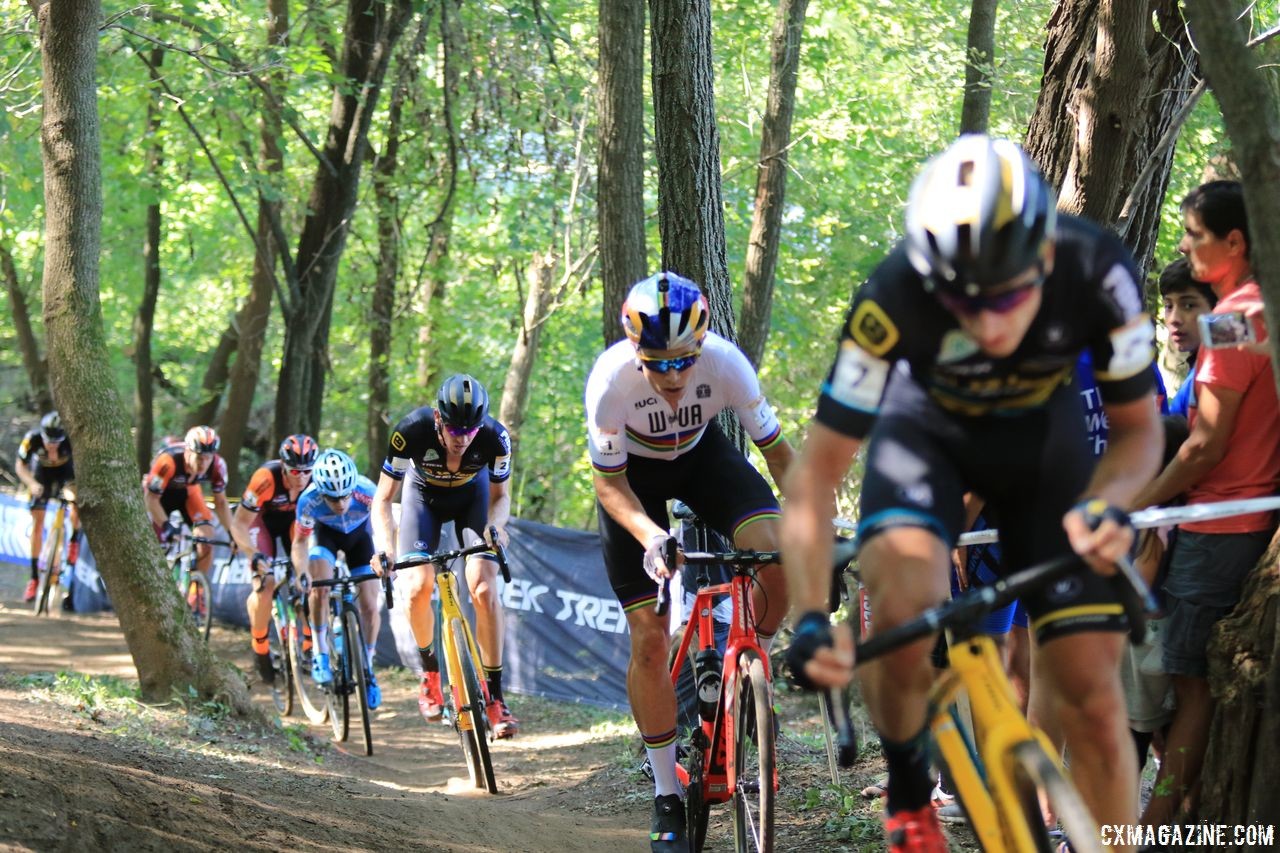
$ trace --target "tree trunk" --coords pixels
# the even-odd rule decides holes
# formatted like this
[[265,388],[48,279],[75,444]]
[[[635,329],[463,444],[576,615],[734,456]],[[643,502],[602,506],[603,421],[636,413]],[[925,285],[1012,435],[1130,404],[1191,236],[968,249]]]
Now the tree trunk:
[[961,134],[970,133],[986,133],[989,125],[994,69],[996,13],[998,0],[972,0],[967,36],[966,75],[959,130]]
[[[227,385],[226,403],[219,430],[222,443],[222,454],[229,467],[229,492],[238,495],[245,485],[240,463],[261,369],[261,358],[273,303],[279,252],[288,248],[277,246],[272,223],[279,220],[282,207],[277,191],[258,192],[257,238],[250,292],[239,314],[239,342]],[[278,107],[284,87],[283,72],[279,68],[272,72],[269,83],[274,95],[263,100],[260,133],[259,161],[263,180],[271,188],[279,188],[283,174],[282,121]],[[288,45],[288,0],[268,0],[267,19],[267,44],[270,49]],[[283,439],[283,435],[268,436],[268,447]]]
[[144,289],[134,321],[135,392],[134,396],[135,458],[140,473],[147,471],[152,459],[154,436],[154,407],[153,368],[151,346],[155,311],[161,283],[160,244],[162,239],[161,172],[163,161],[163,144],[160,137],[162,114],[160,106],[161,91],[158,85],[164,54],[164,48],[154,47],[147,63],[152,85],[152,92],[147,105],[146,128],[146,162],[145,173],[153,183],[151,189],[152,197],[147,207],[143,255]]
[[771,41],[771,70],[766,109],[762,123],[762,136],[752,225],[747,248],[739,344],[753,365],[759,367],[770,328],[772,298],[775,286],[781,227],[784,210],[790,143],[802,36],[808,0],[779,0]]
[[643,90],[645,13],[644,0],[599,0],[598,115],[599,140],[597,206],[599,248],[603,297],[602,333],[606,347],[623,337],[620,321],[622,305],[631,285],[647,276],[647,253],[644,214],[644,94]]
[[43,412],[55,408],[50,390],[47,365],[40,351],[40,346],[32,327],[26,297],[11,252],[6,245],[0,244],[0,271],[3,275],[7,292],[10,300],[15,329],[34,401],[38,409]]
[[533,259],[533,270],[523,312],[522,324],[505,378],[499,414],[499,419],[510,433],[513,457],[518,449],[529,393],[530,381],[538,353],[541,332],[554,292],[554,275],[558,260],[551,251],[544,255],[536,254]]
[[[1216,631],[1210,645],[1210,687],[1217,701],[1203,772],[1199,818],[1231,824],[1280,824],[1280,650],[1280,552],[1276,540],[1245,585],[1241,601]],[[1259,62],[1246,47],[1248,16],[1241,22],[1232,7],[1213,0],[1186,0],[1186,10],[1205,73],[1218,101],[1242,180],[1251,233],[1250,260],[1263,292],[1267,324],[1271,332],[1273,382],[1280,376],[1280,337],[1280,178],[1280,112],[1277,108],[1277,95],[1258,68]]]
[[413,7],[411,0],[395,0],[389,3],[372,0],[349,0],[342,59],[335,84],[322,162],[317,167],[296,254],[299,296],[288,317],[277,393],[274,431],[277,436],[301,431],[315,436],[319,431],[324,388],[324,363],[328,329],[338,269],[358,199],[359,180],[368,145],[368,130],[394,46],[406,24]]
[[210,356],[202,381],[199,398],[189,407],[185,420],[185,427],[189,428],[196,425],[215,425],[230,373],[231,360],[236,351],[239,340],[239,327],[240,319],[237,314],[228,324],[221,333],[217,346]]
[[242,677],[228,664],[219,662],[199,638],[151,535],[130,457],[129,418],[111,377],[102,321],[98,272],[102,212],[99,128],[94,73],[101,12],[98,0],[60,0],[37,8],[43,64],[43,116],[41,138],[44,165],[46,221],[44,308],[51,375],[68,432],[76,438],[77,490],[84,529],[97,547],[99,569],[110,593],[139,676],[142,696],[149,701],[168,701],[192,688],[202,697],[217,697],[241,713],[254,713]]
[[1044,70],[1035,108],[1025,137],[1024,148],[1033,161],[1037,163],[1046,179],[1053,187],[1061,187],[1067,173],[1075,141],[1076,102],[1087,81],[1088,69],[1096,42],[1098,0],[1061,0],[1054,8],[1047,25]]

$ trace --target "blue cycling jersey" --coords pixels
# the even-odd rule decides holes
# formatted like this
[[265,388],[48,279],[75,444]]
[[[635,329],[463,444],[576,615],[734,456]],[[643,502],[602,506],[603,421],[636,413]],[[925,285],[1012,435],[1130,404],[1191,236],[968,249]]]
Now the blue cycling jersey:
[[347,534],[368,523],[376,486],[368,477],[359,476],[350,503],[345,513],[340,514],[333,511],[324,500],[314,483],[310,484],[298,498],[296,513],[297,523],[301,535],[307,535],[319,524]]

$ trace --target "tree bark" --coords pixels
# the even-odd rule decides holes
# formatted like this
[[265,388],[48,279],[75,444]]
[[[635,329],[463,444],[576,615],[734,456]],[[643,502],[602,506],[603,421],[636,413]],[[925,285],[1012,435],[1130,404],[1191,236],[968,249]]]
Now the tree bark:
[[192,688],[202,697],[217,697],[241,713],[254,713],[242,677],[228,664],[219,662],[199,638],[151,535],[130,457],[129,416],[111,378],[101,312],[98,265],[102,211],[99,126],[94,76],[101,11],[98,0],[60,0],[37,7],[43,68],[43,114],[41,140],[44,163],[46,223],[44,309],[51,376],[68,432],[75,437],[78,493],[82,523],[99,556],[98,567],[110,593],[139,676],[141,693],[149,701],[168,701]]
[[597,192],[598,235],[603,296],[602,331],[606,347],[623,337],[620,321],[622,305],[631,285],[647,276],[647,256],[644,201],[644,95],[643,91],[645,0],[599,0],[598,115],[599,142]]
[[533,270],[523,311],[521,328],[518,335],[504,383],[499,414],[499,419],[510,433],[513,457],[518,447],[529,395],[530,381],[538,353],[541,333],[554,292],[554,276],[558,261],[552,252],[534,255]]
[[1054,8],[1047,25],[1044,70],[1035,108],[1025,137],[1024,148],[1033,161],[1037,163],[1046,179],[1053,187],[1061,187],[1068,169],[1075,140],[1074,131],[1077,98],[1087,82],[1088,69],[1096,42],[1098,0],[1061,0]]
[[986,133],[989,125],[994,67],[996,13],[998,0],[972,0],[967,36],[966,73],[959,132],[963,134],[970,133]]
[[317,167],[296,254],[299,296],[287,319],[282,363],[279,375],[274,428],[277,436],[301,431],[314,435],[319,432],[327,357],[327,334],[338,270],[358,198],[359,180],[368,145],[368,132],[392,51],[412,12],[412,0],[349,0],[345,26],[343,53],[333,97],[322,162]]
[[164,150],[159,133],[162,122],[160,103],[161,91],[158,85],[164,54],[164,48],[154,47],[148,62],[148,71],[152,84],[152,92],[147,105],[146,128],[146,174],[152,182],[152,197],[147,207],[143,254],[144,287],[133,327],[134,337],[135,389],[134,399],[135,459],[140,473],[147,471],[152,458],[154,437],[154,406],[153,369],[151,347],[155,312],[162,278],[159,253],[162,238],[161,173]]
[[[258,192],[257,238],[250,292],[239,314],[239,342],[227,382],[226,405],[220,423],[222,454],[229,467],[229,492],[237,495],[246,485],[240,463],[241,451],[244,447],[261,369],[261,356],[270,319],[276,284],[276,268],[280,251],[286,249],[277,245],[272,224],[279,221],[282,206],[277,190],[284,172],[283,123],[278,107],[284,86],[283,69],[275,68],[267,82],[275,96],[263,99],[259,145],[260,180],[273,189]],[[266,42],[272,48],[287,46],[289,21],[287,0],[268,0]],[[268,436],[268,448],[283,439],[282,435]]]
[[742,310],[739,330],[741,347],[754,366],[760,365],[769,331],[785,199],[790,144],[802,37],[808,0],[780,0],[771,37],[771,72],[765,112],[762,122],[762,135],[752,224],[747,247]]
[[15,329],[34,402],[39,410],[43,412],[55,408],[50,390],[47,365],[40,351],[40,345],[32,326],[26,296],[12,254],[6,245],[0,244],[0,271],[3,275],[11,306]]

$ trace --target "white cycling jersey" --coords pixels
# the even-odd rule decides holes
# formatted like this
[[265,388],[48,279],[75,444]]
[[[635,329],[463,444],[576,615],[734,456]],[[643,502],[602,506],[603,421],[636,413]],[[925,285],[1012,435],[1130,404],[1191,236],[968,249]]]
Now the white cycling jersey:
[[625,473],[628,455],[671,461],[695,447],[711,421],[722,409],[732,406],[756,446],[765,451],[782,439],[777,417],[761,391],[755,370],[738,347],[714,333],[706,334],[700,357],[692,367],[684,393],[674,411],[648,382],[639,365],[635,348],[627,339],[616,343],[599,356],[587,381],[585,398],[590,456],[595,469],[608,477]]

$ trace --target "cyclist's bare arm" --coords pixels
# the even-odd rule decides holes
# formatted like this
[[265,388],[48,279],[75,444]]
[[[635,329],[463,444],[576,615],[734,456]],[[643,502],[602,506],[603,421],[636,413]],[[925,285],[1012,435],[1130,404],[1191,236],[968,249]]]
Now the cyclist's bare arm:
[[234,541],[243,554],[252,556],[258,550],[250,529],[257,520],[258,515],[245,509],[243,505],[238,505],[232,516],[232,523],[228,529]]
[[1138,496],[1134,503],[1137,508],[1166,504],[1175,497],[1185,492],[1218,464],[1225,454],[1243,396],[1241,392],[1213,385],[1201,385],[1197,395],[1197,417],[1190,434],[1169,464]]
[[789,596],[794,612],[826,611],[831,587],[832,547],[833,541],[831,523],[835,513],[835,494],[861,444],[860,440],[846,436],[814,420],[785,482],[782,521],[782,542],[783,564],[786,569]]
[[42,487],[36,479],[31,469],[21,456],[15,457],[15,470],[21,480],[33,495],[37,495],[42,491]]
[[300,573],[309,573],[310,568],[308,559],[310,532],[305,532],[298,530],[292,543],[290,551],[290,556],[296,571]]
[[642,545],[647,546],[655,536],[667,535],[668,531],[662,528],[649,518],[639,499],[631,488],[625,476],[606,477],[596,473],[593,477],[596,494],[606,512],[636,538]]
[[788,472],[794,463],[796,455],[792,447],[786,439],[782,438],[773,446],[762,452],[771,476],[778,489],[782,490]]
[[490,495],[488,513],[489,525],[495,527],[497,531],[499,542],[493,544],[505,546],[509,540],[505,529],[510,517],[510,494],[508,488],[508,480],[503,482],[490,484]]
[[161,495],[152,492],[144,486],[143,491],[144,503],[148,513],[154,525],[161,526],[165,524],[167,520],[161,501]]
[[[214,511],[218,519],[224,530],[230,532],[233,524],[230,505],[228,500],[224,492],[215,492],[213,497],[214,507]],[[252,555],[256,549],[250,548],[246,553]]]
[[[374,560],[376,564],[378,552],[385,553],[392,564],[396,561],[397,532],[392,509],[392,505],[401,482],[384,472],[380,474],[371,509],[372,533],[375,555]],[[375,572],[381,569],[375,565]]]

